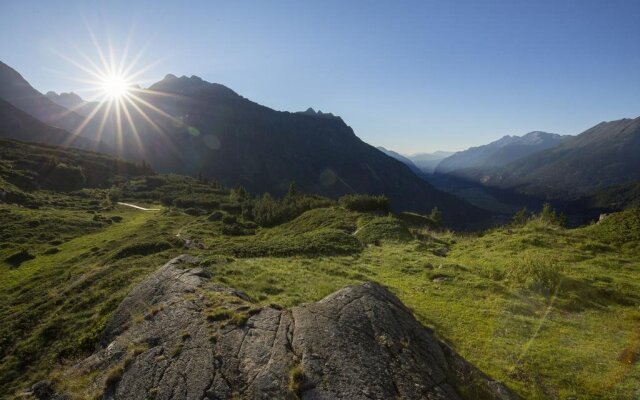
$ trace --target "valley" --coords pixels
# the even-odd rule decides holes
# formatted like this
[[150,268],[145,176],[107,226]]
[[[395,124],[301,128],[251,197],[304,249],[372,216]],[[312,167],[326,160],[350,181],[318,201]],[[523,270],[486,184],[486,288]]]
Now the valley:
[[[433,220],[413,214],[385,214],[385,203],[373,202],[334,201],[293,192],[282,200],[267,200],[186,177],[155,175],[125,177],[108,168],[101,173],[118,186],[71,191],[41,190],[24,192],[31,199],[28,208],[16,203],[0,205],[2,250],[0,317],[3,321],[1,392],[16,394],[38,380],[48,379],[75,399],[101,394],[105,370],[85,375],[74,365],[97,347],[111,314],[130,291],[158,267],[179,254],[193,255],[212,283],[243,291],[254,307],[288,308],[319,300],[342,287],[372,281],[384,285],[411,309],[419,322],[434,329],[438,338],[452,345],[460,355],[525,398],[592,397],[623,398],[638,385],[638,320],[640,213],[637,208],[609,216],[600,223],[577,229],[565,229],[544,214],[481,233],[463,234],[439,229]],[[10,260],[26,248],[28,256],[11,264]],[[118,203],[133,204],[158,211],[141,210]],[[40,146],[39,151],[45,153],[54,149]]]

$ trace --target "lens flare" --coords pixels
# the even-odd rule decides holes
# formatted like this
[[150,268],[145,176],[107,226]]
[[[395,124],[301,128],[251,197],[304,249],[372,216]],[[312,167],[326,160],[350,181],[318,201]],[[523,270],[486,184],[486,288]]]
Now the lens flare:
[[131,84],[126,81],[125,77],[117,75],[111,75],[106,77],[102,83],[102,87],[104,91],[105,96],[110,99],[118,99],[122,97],[128,96]]

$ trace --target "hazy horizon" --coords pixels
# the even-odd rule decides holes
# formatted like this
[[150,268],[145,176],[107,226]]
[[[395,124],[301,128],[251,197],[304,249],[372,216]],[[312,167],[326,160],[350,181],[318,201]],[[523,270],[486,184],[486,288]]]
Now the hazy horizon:
[[507,135],[524,135],[532,130],[575,135],[600,122],[638,116],[640,99],[635,95],[640,88],[640,53],[636,51],[640,38],[635,19],[640,11],[640,3],[632,1],[598,2],[538,2],[530,4],[496,1],[480,4],[466,1],[463,7],[443,2],[386,4],[328,2],[299,9],[293,1],[262,4],[191,3],[184,6],[161,2],[111,2],[91,4],[75,1],[36,5],[32,2],[4,1],[0,6],[0,59],[16,69],[39,91],[75,92],[84,98],[85,73],[64,58],[86,63],[80,54],[95,62],[99,61],[89,31],[102,49],[113,45],[115,60],[119,60],[130,42],[128,61],[140,54],[138,67],[154,64],[135,80],[145,87],[168,74],[198,76],[210,82],[221,83],[253,101],[280,111],[301,111],[310,107],[341,116],[365,142],[406,154],[438,151],[457,151],[491,142]]

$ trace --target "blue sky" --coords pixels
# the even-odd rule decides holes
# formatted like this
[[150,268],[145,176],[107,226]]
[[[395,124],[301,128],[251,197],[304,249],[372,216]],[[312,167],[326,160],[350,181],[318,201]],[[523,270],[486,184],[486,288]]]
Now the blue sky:
[[1,0],[0,5],[0,60],[19,70],[39,91],[75,91],[83,94],[84,84],[72,79],[88,77],[58,54],[78,59],[79,50],[95,58],[96,54],[88,34],[88,25],[104,48],[110,39],[117,53],[123,50],[127,37],[131,37],[131,54],[145,49],[139,65],[158,62],[138,80],[145,86],[168,74],[193,75],[228,86],[244,96],[274,109],[294,111],[312,107],[340,115],[364,141],[406,153],[439,150],[458,150],[488,142],[507,134],[522,134],[536,129],[574,135],[601,121],[640,116],[640,0],[515,1],[312,1],[61,1]]

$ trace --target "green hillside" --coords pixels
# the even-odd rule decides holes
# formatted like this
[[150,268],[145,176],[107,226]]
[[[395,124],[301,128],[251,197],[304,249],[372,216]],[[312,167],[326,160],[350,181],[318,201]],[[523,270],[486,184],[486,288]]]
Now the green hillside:
[[[18,162],[4,159],[3,186],[26,197],[0,205],[0,398],[10,398],[37,380],[48,378],[77,399],[93,396],[82,383],[89,379],[71,365],[90,354],[99,343],[106,321],[130,289],[171,257],[183,253],[196,255],[215,282],[246,292],[255,302],[286,307],[319,299],[348,284],[374,280],[390,288],[415,313],[416,317],[454,347],[461,355],[526,398],[600,398],[629,399],[640,391],[640,209],[631,209],[605,218],[600,224],[574,229],[561,228],[550,218],[535,216],[517,226],[508,226],[472,235],[438,230],[431,218],[414,214],[390,215],[383,198],[355,197],[338,202],[296,192],[294,185],[286,197],[252,196],[240,188],[226,189],[219,184],[173,175],[113,175],[110,185],[63,191],[7,183],[15,173],[34,184],[40,175],[27,175]],[[153,209],[147,212],[117,203],[129,203]],[[39,152],[56,151],[38,146]]]

